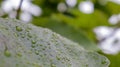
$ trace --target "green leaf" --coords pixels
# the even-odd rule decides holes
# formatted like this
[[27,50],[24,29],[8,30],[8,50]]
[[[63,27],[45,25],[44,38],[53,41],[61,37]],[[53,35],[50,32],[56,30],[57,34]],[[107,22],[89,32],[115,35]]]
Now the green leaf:
[[114,14],[119,14],[120,12],[120,5],[113,2],[108,2],[105,7],[111,14],[111,15]]
[[73,41],[78,43],[86,49],[90,51],[95,51],[99,50],[99,49],[95,43],[89,39],[87,37],[83,32],[84,31],[75,29],[72,27],[62,22],[58,19],[53,17],[51,18],[52,17],[48,18],[42,18],[34,19],[33,24],[47,28],[48,28],[54,31],[55,32],[56,32],[65,37]]
[[83,47],[79,46],[78,44],[71,41],[63,37],[58,34],[55,33],[48,29],[43,28],[34,26],[35,25],[29,24],[21,23],[21,21],[19,21],[12,19],[0,19],[0,67],[108,67],[109,65],[109,60],[105,57],[95,52],[90,52],[86,51]]
[[98,26],[107,25],[109,25],[108,21],[107,17],[108,18],[104,13],[98,10],[95,10],[94,13],[90,14],[85,14],[81,12],[77,9],[73,9],[75,10],[70,10],[68,11],[77,17],[73,18],[72,18],[62,14],[56,14],[56,17],[58,17],[68,24],[71,24],[69,25],[73,26],[77,28],[88,29],[92,29]]
[[93,33],[93,29],[98,26],[106,26],[110,25],[108,22],[108,17],[102,12],[98,10],[95,10],[94,13],[90,14],[86,14],[82,13],[77,9],[72,9],[68,11],[70,12],[70,13],[76,16],[74,17],[70,17],[69,15],[59,14],[61,13],[55,14],[54,15],[55,17],[60,19],[60,20],[68,25],[72,26],[72,27],[77,29],[81,29],[88,35],[90,36],[86,36],[93,40],[96,40],[94,35],[96,34]]
[[111,63],[109,67],[116,67],[120,66],[119,62],[120,62],[119,58],[120,60],[120,53],[115,55],[103,54],[107,57],[108,57]]

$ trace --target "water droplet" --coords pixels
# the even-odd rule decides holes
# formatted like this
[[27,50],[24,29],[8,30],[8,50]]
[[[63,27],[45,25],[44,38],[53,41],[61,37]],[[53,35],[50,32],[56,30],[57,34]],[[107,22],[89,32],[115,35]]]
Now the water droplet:
[[56,67],[55,64],[51,64],[51,67]]
[[85,67],[88,67],[88,64],[86,64]]
[[61,62],[64,64],[64,61]]
[[6,27],[5,29],[8,30],[10,29]]
[[34,48],[35,46],[35,44],[32,44],[31,47]]
[[16,67],[19,67],[19,64],[16,64]]
[[27,30],[32,30],[32,28],[31,27],[27,27]]
[[104,60],[100,63],[105,64],[107,62]]
[[32,35],[29,33],[26,35],[30,38],[32,38]]
[[42,50],[45,50],[45,48],[42,48]]
[[56,56],[57,60],[60,60],[60,57],[58,56]]
[[35,53],[37,55],[39,55],[39,51],[36,50]]
[[44,46],[42,44],[38,44],[40,46]]
[[14,36],[16,37],[20,36],[16,33],[14,33]]
[[25,35],[23,34],[20,36],[23,38],[25,38]]
[[49,42],[48,45],[51,45]]
[[17,56],[21,57],[23,55],[21,53],[17,53]]
[[42,57],[44,56],[42,55],[38,55]]
[[16,30],[18,31],[22,31],[22,28],[18,26],[16,26]]
[[36,63],[34,63],[32,64],[36,67],[40,67],[40,65]]
[[5,49],[4,54],[6,57],[10,57],[11,55],[10,51],[6,50]]
[[36,41],[34,40],[30,41],[33,43],[31,44],[36,44]]

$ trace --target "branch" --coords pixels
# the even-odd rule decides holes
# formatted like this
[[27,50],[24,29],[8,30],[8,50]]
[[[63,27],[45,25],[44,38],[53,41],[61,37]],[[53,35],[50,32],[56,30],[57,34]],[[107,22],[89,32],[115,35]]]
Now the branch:
[[19,19],[20,15],[21,8],[22,6],[23,0],[21,0],[19,6],[17,10],[16,19]]

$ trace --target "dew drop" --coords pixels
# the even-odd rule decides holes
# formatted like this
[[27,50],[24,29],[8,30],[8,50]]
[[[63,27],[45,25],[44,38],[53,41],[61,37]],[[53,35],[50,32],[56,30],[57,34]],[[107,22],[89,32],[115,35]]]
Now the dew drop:
[[6,28],[4,29],[8,30],[10,29]]
[[43,55],[38,55],[41,57],[43,57]]
[[42,44],[38,44],[40,46],[44,46]]
[[39,51],[36,50],[35,53],[37,55],[39,55]]
[[32,30],[32,28],[28,27],[27,26],[27,30]]
[[51,45],[49,42],[48,45]]
[[11,55],[10,51],[6,50],[5,49],[4,54],[6,57],[10,57]]
[[20,64],[16,64],[16,67],[20,66],[18,65]]
[[23,34],[20,36],[23,38],[25,38],[25,35]]
[[45,50],[45,48],[42,48],[42,50]]
[[22,28],[18,26],[16,26],[16,30],[18,31],[22,31]]
[[21,53],[17,53],[17,56],[22,57],[22,54]]
[[55,64],[51,64],[51,67],[56,67]]
[[33,43],[31,44],[36,44],[36,41],[34,40],[30,41]]
[[107,62],[104,60],[100,63],[105,64]]
[[88,67],[88,64],[86,64],[85,67]]
[[32,44],[31,47],[34,48],[35,48],[35,44]]
[[60,60],[60,57],[58,56],[56,56],[57,60]]
[[14,36],[16,37],[20,36],[16,33],[14,33]]
[[34,67],[42,67],[37,63],[32,63]]
[[32,38],[32,35],[29,33],[26,35],[30,38]]

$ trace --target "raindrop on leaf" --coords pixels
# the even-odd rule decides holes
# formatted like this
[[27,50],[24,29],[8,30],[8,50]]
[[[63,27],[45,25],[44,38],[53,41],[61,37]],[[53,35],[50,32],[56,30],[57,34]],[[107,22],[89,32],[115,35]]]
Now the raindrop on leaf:
[[18,26],[16,26],[16,30],[18,31],[22,31],[22,28]]
[[4,54],[6,57],[10,57],[11,55],[10,51],[6,50],[5,49]]

